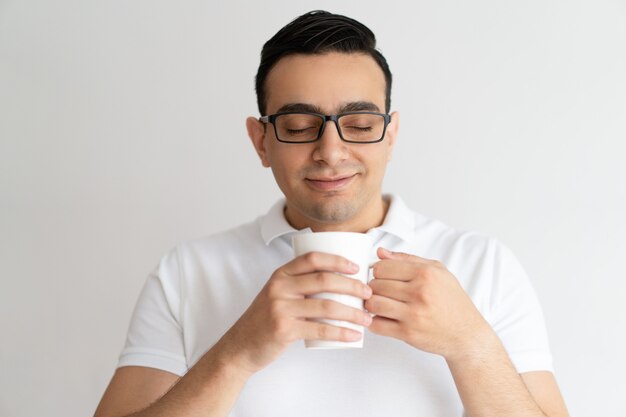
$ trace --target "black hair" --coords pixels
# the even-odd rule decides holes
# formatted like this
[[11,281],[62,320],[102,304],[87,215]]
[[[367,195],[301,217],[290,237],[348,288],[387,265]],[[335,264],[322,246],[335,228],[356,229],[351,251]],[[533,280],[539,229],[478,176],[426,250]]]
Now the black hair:
[[385,105],[386,113],[390,111],[392,75],[386,60],[382,54],[376,48],[376,39],[374,33],[363,24],[351,18],[320,10],[309,12],[300,16],[285,26],[264,44],[261,54],[261,60],[256,77],[256,84],[257,102],[261,115],[265,115],[266,100],[265,81],[271,69],[280,59],[292,54],[322,54],[331,52],[352,53],[363,53],[371,56],[377,63],[384,73],[386,84],[385,92],[386,96]]

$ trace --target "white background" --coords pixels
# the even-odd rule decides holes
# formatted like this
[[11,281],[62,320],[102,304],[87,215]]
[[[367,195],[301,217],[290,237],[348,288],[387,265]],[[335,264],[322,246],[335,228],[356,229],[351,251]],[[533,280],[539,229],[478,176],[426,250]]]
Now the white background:
[[374,30],[395,76],[391,108],[401,112],[401,130],[384,189],[401,195],[413,209],[462,229],[474,229],[499,238],[514,250],[531,276],[546,315],[558,379],[572,416],[623,416],[625,412],[626,288],[626,2],[605,0],[555,1],[360,1],[356,7],[341,1],[252,1],[246,2],[173,1],[0,0],[0,416],[91,416],[115,368],[134,303],[145,278],[164,252],[180,241],[231,227],[265,212],[280,195],[269,171],[262,168],[245,134],[244,117],[257,114],[253,85],[261,45],[286,22],[311,9],[323,8],[357,18]]

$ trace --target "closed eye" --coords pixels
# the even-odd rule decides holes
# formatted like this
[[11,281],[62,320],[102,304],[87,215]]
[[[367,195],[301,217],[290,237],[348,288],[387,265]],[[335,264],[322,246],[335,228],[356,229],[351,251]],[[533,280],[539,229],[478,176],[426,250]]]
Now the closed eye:
[[347,126],[344,128],[351,129],[366,132],[368,132],[372,130],[372,127],[370,126],[363,127],[359,126]]
[[307,128],[296,129],[292,129],[290,128],[286,129],[289,134],[300,134],[312,129],[318,129],[314,127],[305,127]]

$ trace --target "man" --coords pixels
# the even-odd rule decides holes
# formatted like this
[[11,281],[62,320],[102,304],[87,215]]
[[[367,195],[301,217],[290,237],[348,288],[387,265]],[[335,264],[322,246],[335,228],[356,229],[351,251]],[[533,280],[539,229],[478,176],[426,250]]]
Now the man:
[[[257,77],[258,104],[262,117],[247,119],[248,133],[264,167],[270,167],[285,198],[258,220],[227,232],[182,244],[166,255],[148,280],[138,301],[118,368],[96,412],[96,416],[382,416],[487,416],[567,416],[554,376],[540,309],[525,273],[511,253],[497,241],[472,233],[463,233],[410,211],[397,196],[384,196],[380,187],[398,133],[399,115],[390,111],[391,74],[384,57],[375,49],[375,37],[369,29],[348,17],[313,11],[291,22],[265,44]],[[341,275],[354,273],[357,268],[346,259],[319,252],[293,258],[291,235],[302,230],[368,232],[376,242],[372,280],[368,286]],[[311,351],[295,341],[310,339],[353,341],[366,336],[364,349]],[[347,306],[305,297],[320,292],[344,293],[362,298],[370,314]],[[317,318],[344,320],[367,326],[366,334],[309,320]]]

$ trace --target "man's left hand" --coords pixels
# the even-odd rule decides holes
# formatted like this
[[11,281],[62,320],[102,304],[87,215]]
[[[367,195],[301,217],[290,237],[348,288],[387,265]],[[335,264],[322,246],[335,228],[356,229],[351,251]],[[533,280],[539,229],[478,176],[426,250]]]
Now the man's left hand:
[[376,315],[368,330],[374,333],[396,338],[424,351],[441,355],[448,360],[479,353],[485,342],[492,340],[495,334],[463,289],[454,275],[440,262],[398,252],[392,252],[379,247],[377,254],[381,260],[373,266],[374,279],[368,284],[373,290],[373,296],[365,302],[365,308],[371,313]]

